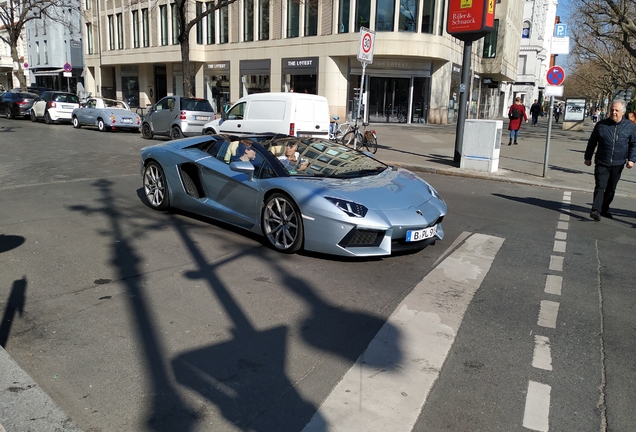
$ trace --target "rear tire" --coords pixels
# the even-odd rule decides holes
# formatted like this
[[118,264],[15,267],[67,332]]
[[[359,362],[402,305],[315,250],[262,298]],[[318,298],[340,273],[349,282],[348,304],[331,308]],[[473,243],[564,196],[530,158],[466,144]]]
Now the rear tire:
[[144,170],[143,182],[144,192],[148,205],[155,210],[165,210],[169,208],[169,203],[168,186],[164,171],[157,162],[152,161],[147,164]]
[[170,134],[170,138],[174,140],[176,140],[184,137],[179,127],[177,126],[173,126],[171,129]]
[[368,139],[365,142],[365,146],[367,150],[373,154],[377,153],[377,138],[371,134],[370,134]]
[[81,126],[77,117],[75,115],[72,119],[72,124],[74,128],[79,129]]
[[44,115],[44,119],[45,123],[49,125],[53,123],[53,122],[47,110]]
[[142,126],[141,130],[142,138],[147,139],[152,139],[153,137],[153,133],[148,123],[144,123]]

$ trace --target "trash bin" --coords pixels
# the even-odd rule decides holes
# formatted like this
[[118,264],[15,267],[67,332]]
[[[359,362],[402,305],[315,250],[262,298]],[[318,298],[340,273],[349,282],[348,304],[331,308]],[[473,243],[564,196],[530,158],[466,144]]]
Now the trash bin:
[[460,168],[491,172],[496,172],[498,169],[503,124],[502,120],[465,119]]

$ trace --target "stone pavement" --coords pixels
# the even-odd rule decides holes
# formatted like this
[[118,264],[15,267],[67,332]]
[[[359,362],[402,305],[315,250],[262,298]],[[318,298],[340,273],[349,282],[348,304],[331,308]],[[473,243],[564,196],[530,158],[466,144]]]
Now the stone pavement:
[[[374,124],[369,127],[375,129],[378,137],[378,150],[376,157],[385,162],[425,172],[447,175],[466,176],[491,180],[573,190],[592,193],[594,186],[593,168],[583,165],[583,155],[593,124],[587,119],[582,131],[563,131],[560,124],[554,124],[551,135],[547,175],[543,178],[543,172],[546,144],[547,118],[540,118],[538,127],[532,127],[528,124],[523,124],[519,134],[519,145],[508,146],[508,119],[503,119],[503,133],[498,172],[490,173],[458,168],[453,161],[456,125],[392,124]],[[77,427],[52,400],[11,358],[0,346],[0,432],[35,431],[39,432],[58,431],[80,431]],[[624,170],[617,189],[617,195],[636,197],[636,169]]]

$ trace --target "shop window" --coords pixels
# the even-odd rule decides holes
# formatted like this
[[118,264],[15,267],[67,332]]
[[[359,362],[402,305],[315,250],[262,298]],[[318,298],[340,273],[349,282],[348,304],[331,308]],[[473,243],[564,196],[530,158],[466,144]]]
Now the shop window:
[[[203,20],[201,20],[196,23],[196,43],[199,44],[203,44]],[[203,3],[201,2],[196,2],[195,11],[196,9],[196,16],[200,18],[203,12]]]
[[139,48],[140,46],[140,38],[139,17],[139,11],[137,10],[133,10],[132,12],[132,16],[133,38],[133,47],[135,48]]
[[244,23],[243,30],[243,41],[254,41],[254,0],[245,0],[244,5],[244,10],[243,19]]
[[118,48],[119,50],[123,49],[124,45],[123,28],[123,18],[121,13],[116,14],[117,30],[117,38]]
[[304,36],[317,36],[318,18],[318,0],[305,0],[305,15]]
[[160,13],[160,27],[161,31],[160,35],[161,39],[160,42],[162,46],[168,45],[168,35],[169,31],[168,22],[168,16],[167,5],[160,5],[159,11]]
[[229,42],[229,10],[227,5],[220,8],[219,14],[220,24],[220,42],[221,44]]
[[393,31],[394,27],[395,6],[395,2],[392,0],[377,0],[376,7],[376,16],[375,31]]
[[294,38],[299,36],[299,30],[300,8],[300,0],[287,0],[287,38]]
[[270,19],[269,8],[270,4],[269,0],[259,0],[259,40],[269,40],[269,27]]
[[356,5],[356,11],[354,27],[353,32],[359,32],[360,27],[370,28],[370,20],[371,0],[359,0]]
[[206,18],[207,22],[206,35],[206,42],[208,45],[215,44],[215,34],[216,28],[215,23],[215,19],[214,2],[206,2],[206,10],[208,11],[213,10],[209,12]]
[[142,27],[143,41],[143,45],[144,47],[148,47],[150,46],[149,35],[149,13],[147,8],[143,8],[145,9],[142,9]]
[[421,33],[433,34],[434,30],[434,20],[435,4],[435,0],[424,0],[423,3],[422,20]]
[[172,31],[172,45],[176,45],[180,44],[178,39],[180,32],[180,21],[178,15],[177,5],[172,3],[171,8]]
[[484,39],[483,58],[495,58],[496,56],[498,29],[499,20],[495,18],[494,23],[494,30],[490,33],[485,36]]
[[108,25],[109,45],[109,50],[114,50],[115,48],[115,35],[113,15],[108,15],[107,20],[108,18]]
[[349,33],[350,6],[350,0],[339,0],[338,23],[338,33]]
[[400,0],[399,31],[416,32],[416,28],[418,9],[418,0]]
[[216,113],[222,113],[229,107],[230,99],[230,85],[229,76],[225,75],[204,75],[204,98],[208,100]]
[[130,107],[140,107],[140,94],[138,72],[138,66],[122,66],[121,70],[122,80],[122,99],[127,102]]

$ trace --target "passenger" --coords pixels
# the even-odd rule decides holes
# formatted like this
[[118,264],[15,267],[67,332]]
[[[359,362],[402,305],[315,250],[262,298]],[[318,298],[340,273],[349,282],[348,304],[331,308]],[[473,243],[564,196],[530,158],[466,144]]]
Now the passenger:
[[288,171],[295,170],[304,170],[308,165],[307,161],[301,159],[298,150],[298,144],[294,142],[288,142],[285,149],[285,154],[278,157]]
[[255,149],[251,146],[251,141],[242,140],[239,144],[236,152],[236,156],[232,159],[248,162],[250,162],[256,158],[256,153]]

